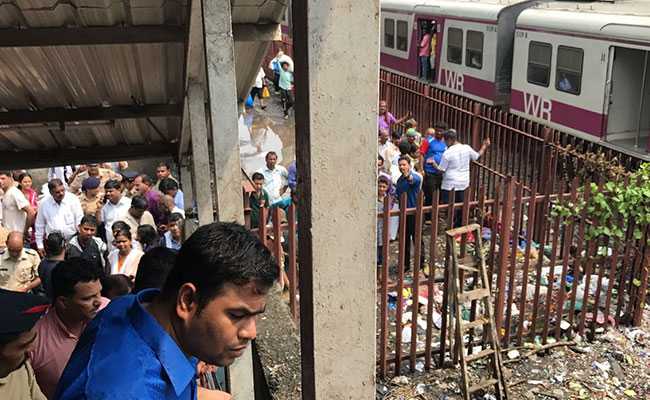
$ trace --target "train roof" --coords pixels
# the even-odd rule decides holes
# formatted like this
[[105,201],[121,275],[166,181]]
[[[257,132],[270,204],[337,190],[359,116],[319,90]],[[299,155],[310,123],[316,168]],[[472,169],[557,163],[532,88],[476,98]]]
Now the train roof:
[[425,14],[431,13],[433,14],[468,18],[486,20],[497,20],[501,11],[509,7],[526,2],[531,0],[381,0],[381,9],[385,11],[399,11],[411,13],[415,12]]
[[583,34],[599,37],[650,42],[650,0],[620,0],[607,2],[601,1],[588,2],[558,1],[539,4],[521,13],[517,21],[517,28],[528,28],[552,31]]

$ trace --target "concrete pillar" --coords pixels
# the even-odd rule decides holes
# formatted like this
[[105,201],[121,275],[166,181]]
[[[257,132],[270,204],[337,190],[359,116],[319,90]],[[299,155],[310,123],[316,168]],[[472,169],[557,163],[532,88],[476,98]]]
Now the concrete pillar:
[[[230,0],[210,0],[203,2],[203,15],[206,69],[209,97],[209,113],[212,130],[213,157],[215,172],[214,180],[215,184],[217,219],[221,221],[233,221],[244,224],[244,217],[242,195],[238,119],[234,48]],[[250,345],[243,355],[229,369],[231,395],[238,400],[254,400],[252,352]]]
[[218,220],[244,223],[241,182],[242,178],[240,162],[237,97],[235,69],[234,44],[233,38],[230,0],[211,0],[204,2],[204,23],[207,77],[209,96],[209,111],[212,130],[213,154],[215,169],[216,204]]
[[194,176],[195,194],[199,219],[199,226],[213,222],[214,218],[213,213],[213,203],[211,185],[211,175],[206,171],[210,171],[210,162],[208,146],[208,134],[206,118],[204,89],[202,85],[191,81],[188,86],[188,93],[187,98],[189,105],[190,128],[191,132],[192,158],[192,171]]
[[376,250],[376,171],[378,78],[379,0],[305,0],[293,2],[295,77],[297,90],[296,109],[296,141],[299,206],[299,218],[302,385],[303,399],[375,399],[375,357]]
[[194,192],[193,178],[191,173],[191,169],[192,165],[191,157],[187,155],[183,155],[179,161],[180,179],[181,188],[183,192],[185,208],[187,209],[191,209],[194,202],[195,195]]

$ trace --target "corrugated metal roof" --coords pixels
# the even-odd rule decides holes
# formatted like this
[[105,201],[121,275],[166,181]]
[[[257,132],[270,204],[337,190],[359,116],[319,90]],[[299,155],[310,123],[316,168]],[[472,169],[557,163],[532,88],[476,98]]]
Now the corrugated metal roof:
[[[0,48],[0,110],[37,110],[51,108],[107,107],[113,105],[146,104],[177,104],[183,101],[183,73],[185,52],[183,43]],[[184,26],[187,19],[187,2],[183,0],[13,0],[0,3],[0,28],[35,28],[158,25]],[[79,127],[67,122],[63,131],[55,124],[33,124],[0,128],[0,150],[9,151],[75,148],[168,142],[179,139],[181,125],[180,116],[151,118],[151,123],[144,119],[120,119],[113,121],[99,121]]]
[[[181,104],[184,97],[185,42],[168,43],[34,47],[0,47],[0,111],[37,110],[56,108],[107,107],[114,105],[149,104]],[[54,28],[168,26],[186,29],[188,21],[188,0],[2,0],[0,4],[0,30],[15,29]],[[63,130],[57,123],[0,126],[0,151],[7,152],[84,148],[91,152],[94,148],[176,142],[181,136],[181,116],[147,118],[123,119],[77,124],[67,121]],[[267,24],[280,22],[289,0],[232,0],[233,23]],[[247,85],[240,77],[239,70],[242,65],[248,68],[262,60],[250,60],[250,55],[262,54],[255,46],[264,46],[260,43],[249,43],[238,47],[238,86]],[[242,75],[250,76],[252,72],[247,70]],[[248,57],[241,53],[242,48]]]

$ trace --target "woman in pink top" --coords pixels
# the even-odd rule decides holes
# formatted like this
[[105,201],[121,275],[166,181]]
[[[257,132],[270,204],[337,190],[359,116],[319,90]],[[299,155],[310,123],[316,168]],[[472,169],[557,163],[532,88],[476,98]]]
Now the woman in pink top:
[[[18,181],[18,187],[24,195],[33,209],[37,212],[38,206],[38,197],[36,191],[32,189],[32,184],[33,184],[31,175],[27,173],[24,173],[19,176]],[[32,248],[36,248],[35,235],[35,229],[33,223],[30,229],[31,229],[30,244]]]

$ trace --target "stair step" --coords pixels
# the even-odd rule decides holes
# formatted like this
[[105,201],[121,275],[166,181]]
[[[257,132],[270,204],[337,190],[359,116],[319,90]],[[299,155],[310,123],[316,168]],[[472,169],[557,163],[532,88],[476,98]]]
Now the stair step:
[[488,288],[482,288],[481,289],[477,289],[461,293],[458,294],[458,300],[460,304],[470,301],[477,300],[482,298],[489,297],[490,293]]
[[491,355],[495,353],[495,351],[491,349],[486,349],[474,354],[468,355],[465,359],[467,363],[481,359]]
[[495,379],[488,379],[479,382],[476,384],[469,387],[469,392],[470,394],[486,388],[493,387],[498,381]]
[[473,328],[481,327],[485,325],[490,323],[489,319],[485,318],[482,317],[470,322],[464,323],[466,322],[462,322],[462,330],[465,331],[469,330]]

